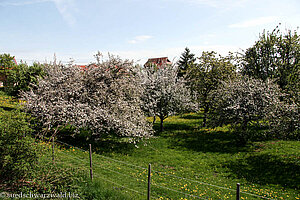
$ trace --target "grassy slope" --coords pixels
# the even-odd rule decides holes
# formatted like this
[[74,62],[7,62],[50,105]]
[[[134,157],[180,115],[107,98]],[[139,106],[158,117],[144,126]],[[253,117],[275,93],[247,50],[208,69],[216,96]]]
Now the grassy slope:
[[[147,168],[149,162],[152,164],[152,169],[161,172],[167,172],[169,175],[153,172],[152,180],[154,185],[152,187],[152,193],[154,197],[177,199],[183,198],[192,199],[192,197],[165,189],[165,187],[182,192],[207,198],[220,199],[232,199],[235,192],[214,187],[177,178],[170,175],[180,176],[201,182],[208,183],[223,187],[235,189],[237,182],[241,183],[241,188],[243,192],[247,192],[271,198],[286,199],[295,199],[300,198],[299,188],[300,178],[300,166],[299,162],[300,156],[300,141],[277,141],[255,142],[245,147],[237,147],[233,141],[233,137],[226,127],[213,130],[198,128],[201,121],[201,116],[194,114],[186,114],[186,115],[170,117],[165,123],[165,132],[159,136],[139,143],[138,148],[132,147],[135,145],[126,145],[114,146],[114,148],[107,148],[113,143],[103,142],[99,142],[93,145],[95,151],[100,154],[129,163]],[[145,194],[146,188],[147,170],[138,168],[106,159],[101,158],[95,155],[94,158],[96,169],[94,173],[97,175],[141,192]],[[77,156],[85,160],[88,167],[88,157],[75,149],[71,151],[73,155],[77,151]],[[110,187],[122,191],[127,191],[133,195],[136,193],[117,186]],[[255,199],[255,197],[246,194],[242,194],[242,199]],[[142,196],[136,195],[136,199],[144,199],[146,195]],[[83,143],[77,141],[73,141],[73,145],[79,145]],[[87,146],[83,144],[83,149]]]
[[[93,154],[94,172],[94,180],[92,184],[87,181],[79,185],[79,192],[85,199],[145,199],[147,187],[147,171],[148,163],[152,164],[152,190],[152,196],[162,199],[194,199],[179,192],[195,195],[205,198],[220,199],[233,199],[235,192],[204,184],[208,183],[228,188],[235,189],[236,183],[240,182],[242,191],[278,199],[300,199],[299,185],[300,181],[300,166],[299,162],[300,156],[300,141],[277,141],[255,142],[245,147],[236,147],[232,136],[226,127],[213,130],[200,128],[201,116],[194,114],[186,114],[186,115],[170,117],[165,121],[165,132],[149,140],[140,142],[137,149],[133,144],[117,144],[109,141],[93,143],[93,149],[97,154]],[[56,147],[56,166],[64,168],[74,168],[83,171],[82,178],[88,180],[89,167],[88,153],[74,148],[69,148],[62,145],[60,149]],[[8,111],[14,108],[16,101],[12,101],[10,97],[1,92],[0,97],[0,106]],[[48,165],[51,160],[51,152],[49,144],[43,143],[47,150],[41,158],[41,162]],[[68,139],[68,143],[87,149],[87,142],[83,140],[72,140]],[[255,199],[255,197],[242,193],[242,199]],[[99,156],[102,155],[131,164],[130,165]],[[197,183],[175,177],[179,176],[198,181]],[[166,187],[180,192],[169,191]],[[132,165],[142,166],[141,168]]]
[[[78,194],[83,199],[111,200],[130,199],[129,195],[123,194],[96,180],[96,181],[91,182],[86,174],[78,164],[74,165],[69,159],[74,155],[70,154],[62,154],[65,155],[60,157],[56,149],[55,166],[52,162],[52,150],[50,144],[37,140],[35,145],[39,145],[38,151],[40,156],[39,161],[35,166],[34,173],[22,180],[13,187],[0,180],[0,192],[2,199],[9,199],[2,195],[20,194],[22,191],[24,195],[32,193],[34,195],[50,194],[59,195],[62,191],[62,194]],[[3,87],[0,87],[0,116],[6,112],[10,112],[20,107],[19,106],[20,101],[19,100],[8,95],[3,91]]]

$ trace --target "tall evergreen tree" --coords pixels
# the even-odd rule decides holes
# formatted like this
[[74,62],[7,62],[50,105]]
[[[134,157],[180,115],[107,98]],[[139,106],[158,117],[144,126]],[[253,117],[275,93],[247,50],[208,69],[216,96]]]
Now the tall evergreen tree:
[[184,52],[181,55],[180,59],[177,63],[178,67],[178,75],[176,76],[180,77],[184,77],[189,66],[193,65],[196,60],[195,55],[196,54],[191,53],[189,48],[187,47],[186,47]]
[[2,79],[4,87],[5,86],[7,85],[6,76],[9,70],[11,70],[15,65],[14,60],[14,56],[12,56],[9,54],[0,54],[0,79]]

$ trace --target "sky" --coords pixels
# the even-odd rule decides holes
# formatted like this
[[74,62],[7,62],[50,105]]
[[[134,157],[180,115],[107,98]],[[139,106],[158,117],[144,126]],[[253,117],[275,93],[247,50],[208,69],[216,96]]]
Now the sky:
[[281,30],[297,30],[300,25],[300,0],[294,0],[167,0],[0,0],[0,54],[8,53],[14,56],[19,63],[21,59],[29,64],[33,62],[51,62],[56,55],[57,60],[67,63],[72,60],[77,64],[87,64],[95,61],[94,55],[99,51],[106,57],[108,53],[119,56],[124,59],[132,59],[137,63],[142,64],[146,62],[148,58],[168,56],[171,61],[176,62],[186,46],[197,56],[201,56],[202,51],[215,51],[225,56],[229,51],[240,52],[252,46],[258,39],[263,30],[271,31],[280,23]]

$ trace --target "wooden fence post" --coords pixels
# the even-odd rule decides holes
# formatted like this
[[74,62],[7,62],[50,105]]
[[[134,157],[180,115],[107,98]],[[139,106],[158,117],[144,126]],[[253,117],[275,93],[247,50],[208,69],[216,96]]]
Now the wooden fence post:
[[52,159],[53,165],[55,163],[54,156],[54,136],[52,139]]
[[91,144],[89,144],[89,150],[90,164],[90,174],[91,180],[93,180],[93,176],[92,163],[92,153]]
[[149,162],[148,173],[148,187],[147,196],[147,200],[150,200],[150,196],[151,186],[151,165]]
[[236,197],[236,200],[240,200],[240,183],[237,183]]

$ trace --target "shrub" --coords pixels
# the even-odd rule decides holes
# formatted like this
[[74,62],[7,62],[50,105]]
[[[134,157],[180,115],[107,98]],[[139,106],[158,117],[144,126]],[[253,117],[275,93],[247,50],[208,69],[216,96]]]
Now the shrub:
[[34,139],[29,136],[32,130],[26,119],[29,117],[17,110],[14,110],[10,112],[5,111],[1,108],[0,123],[0,176],[2,180],[6,180],[12,183],[23,178],[28,177],[31,173],[37,159],[36,145],[34,145]]
[[21,63],[21,64],[15,66],[11,69],[6,72],[7,79],[6,81],[7,83],[5,89],[7,93],[14,96],[18,96],[20,93],[20,91],[29,91],[31,87],[32,86],[37,84],[38,83],[38,79],[39,77],[43,77],[45,75],[44,72],[43,65],[42,65],[35,63],[31,66],[29,66],[25,63]]
[[24,192],[27,191],[42,193],[54,193],[58,194],[62,192],[67,192],[76,193],[79,187],[78,185],[83,182],[85,178],[82,170],[68,166],[64,166],[60,163],[53,164],[51,159],[47,162],[40,162],[37,166],[34,173],[29,181],[27,181],[26,187],[21,188]]

